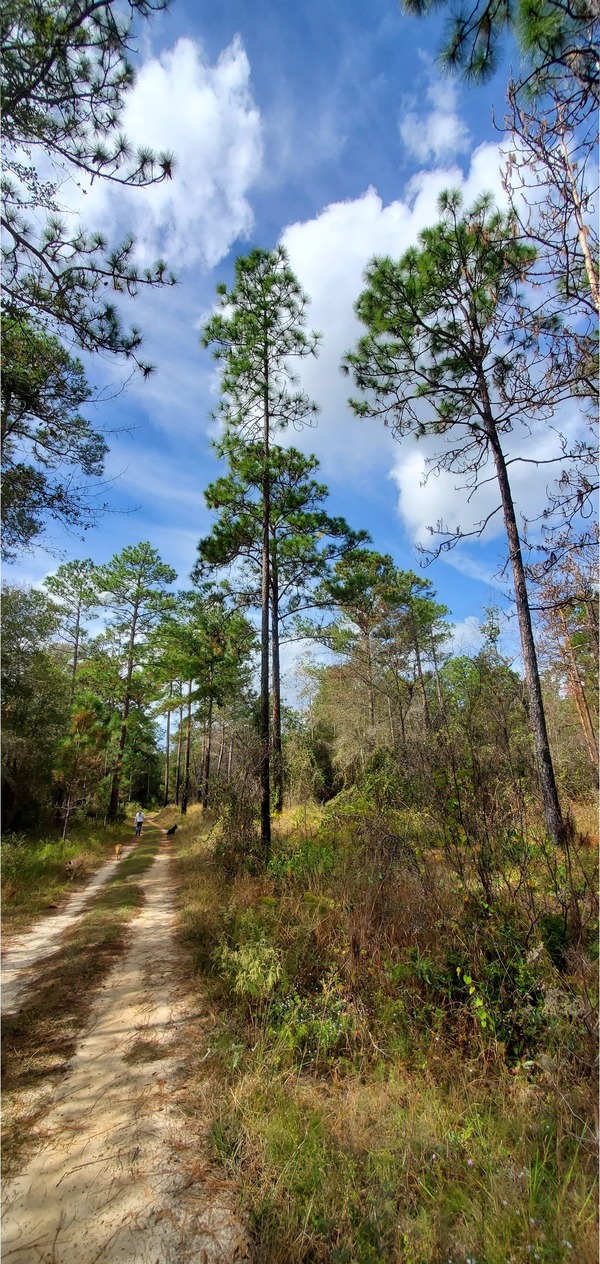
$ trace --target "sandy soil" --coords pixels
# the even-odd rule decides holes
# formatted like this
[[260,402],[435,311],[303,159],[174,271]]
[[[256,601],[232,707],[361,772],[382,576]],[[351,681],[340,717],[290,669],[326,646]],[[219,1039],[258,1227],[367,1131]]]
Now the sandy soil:
[[67,1076],[60,1083],[52,1106],[36,1129],[40,1148],[17,1178],[4,1184],[2,1259],[15,1264],[193,1264],[250,1260],[248,1238],[232,1211],[226,1187],[216,1180],[197,1152],[201,1123],[185,1114],[185,1086],[182,1053],[197,1045],[206,1016],[200,1015],[182,976],[173,930],[174,910],[169,875],[169,854],[164,844],[151,868],[139,880],[145,891],[146,905],[132,925],[129,946],[98,995],[91,1020]]
[[[96,872],[83,891],[71,895],[65,907],[61,912],[42,919],[28,932],[12,939],[6,951],[2,955],[2,981],[1,1006],[3,1014],[15,1013],[22,1004],[27,989],[33,977],[31,970],[37,961],[54,954],[60,947],[60,936],[78,921],[90,900],[116,870],[118,862],[114,859],[107,862]],[[127,854],[132,848],[124,848],[123,855]]]

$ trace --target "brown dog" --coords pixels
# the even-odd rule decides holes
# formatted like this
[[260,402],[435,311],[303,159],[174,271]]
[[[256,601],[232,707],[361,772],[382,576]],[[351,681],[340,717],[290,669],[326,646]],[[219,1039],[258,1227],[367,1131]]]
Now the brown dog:
[[117,843],[114,848],[115,856],[118,861],[120,861],[122,856],[123,851],[123,847],[121,843]]

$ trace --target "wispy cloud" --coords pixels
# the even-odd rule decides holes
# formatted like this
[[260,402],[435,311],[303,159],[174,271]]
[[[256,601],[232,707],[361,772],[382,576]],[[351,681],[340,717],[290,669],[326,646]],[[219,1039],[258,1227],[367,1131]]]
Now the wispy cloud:
[[457,90],[455,82],[440,79],[439,72],[429,63],[427,69],[428,83],[425,92],[425,108],[415,109],[416,99],[412,97],[405,98],[399,123],[400,136],[407,153],[421,163],[445,161],[469,150],[471,143],[470,131],[457,110]]

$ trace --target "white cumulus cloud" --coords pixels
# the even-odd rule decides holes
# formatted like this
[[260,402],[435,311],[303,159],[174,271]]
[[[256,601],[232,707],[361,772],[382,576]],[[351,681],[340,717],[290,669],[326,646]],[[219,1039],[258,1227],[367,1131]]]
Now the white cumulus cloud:
[[197,264],[211,269],[226,255],[236,239],[247,237],[253,226],[253,211],[247,196],[261,174],[263,153],[261,116],[252,96],[249,60],[238,35],[211,66],[200,42],[187,38],[179,39],[174,47],[142,63],[133,90],[128,94],[122,119],[123,130],[133,148],[143,147],[174,152],[176,165],[173,179],[144,189],[129,189],[97,180],[86,188],[65,185],[62,195],[74,211],[83,213],[85,222],[97,228],[135,231],[138,257],[147,264],[161,253],[175,269]]

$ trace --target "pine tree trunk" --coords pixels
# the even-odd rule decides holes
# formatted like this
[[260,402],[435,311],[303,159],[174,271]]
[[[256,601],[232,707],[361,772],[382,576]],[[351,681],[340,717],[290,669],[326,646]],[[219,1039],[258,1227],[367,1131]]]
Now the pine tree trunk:
[[71,789],[69,789],[66,806],[65,806],[63,827],[61,836],[64,842],[66,838],[71,811],[72,804]]
[[201,799],[203,810],[207,810],[209,799],[209,785],[211,756],[212,732],[213,697],[209,695],[207,726],[204,749],[202,781],[202,794]]
[[413,638],[417,671],[417,675],[422,695],[425,721],[426,730],[431,730],[431,721],[425,684],[422,668],[422,664],[420,652],[418,630],[414,616],[414,612],[411,603],[410,608],[410,620],[413,634]]
[[375,726],[375,704],[373,674],[373,669],[370,634],[369,629],[365,634],[365,640],[367,660],[368,678],[367,682],[368,686],[368,706],[369,728],[374,732]]
[[270,592],[270,482],[269,459],[269,399],[268,394],[269,372],[268,360],[265,355],[264,372],[263,455],[264,465],[262,483],[262,562],[261,585],[261,663],[260,686],[260,793],[261,815],[261,846],[264,862],[269,859],[271,847],[270,790],[270,727],[269,704],[269,638]]
[[217,760],[216,776],[219,777],[221,770],[224,752],[225,742],[225,725],[222,721],[220,732],[220,742]]
[[392,749],[395,749],[396,745],[396,738],[394,721],[393,716],[393,710],[391,700],[389,695],[387,695],[388,711]]
[[190,774],[191,734],[192,730],[191,711],[191,704],[192,682],[191,679],[188,683],[187,714],[186,739],[185,760],[185,767],[181,801],[181,811],[182,815],[186,815],[189,799]]
[[530,716],[548,834],[557,848],[566,845],[566,834],[559,801],[548,737],[527,589],[518,528],[505,460],[491,412],[488,406],[485,418],[485,428],[492,449],[501,498],[515,588],[515,600],[520,633],[525,675],[529,699]]
[[276,542],[274,539],[274,549],[272,563],[271,588],[272,600],[272,673],[273,762],[274,802],[274,812],[281,813],[283,806],[283,758],[281,716],[280,656],[279,639],[279,598]]
[[435,646],[435,641],[432,635],[431,642],[431,652],[434,670],[436,688],[436,692],[440,713],[444,712],[444,702],[440,678],[439,668]]
[[[171,711],[170,706],[167,711],[166,745],[165,752],[165,778],[164,787],[163,806],[166,807],[169,801],[169,786],[170,764],[170,731]],[[171,700],[173,685],[171,680],[169,684],[169,701]]]
[[[182,731],[183,725],[183,706],[180,704],[179,711],[178,742],[177,747],[176,781],[175,794],[175,803],[179,808],[180,802],[181,776]],[[180,683],[180,690],[182,690],[182,683]]]
[[128,718],[131,701],[130,697],[134,658],[135,637],[139,607],[137,601],[133,608],[132,620],[129,639],[126,680],[124,695],[122,718],[117,757],[113,773],[108,814],[108,821],[114,821],[118,815],[120,783],[121,779],[123,759],[127,736]]
[[593,602],[587,601],[584,603],[588,616],[588,630],[593,644],[596,660],[597,662],[600,652],[597,609]]

